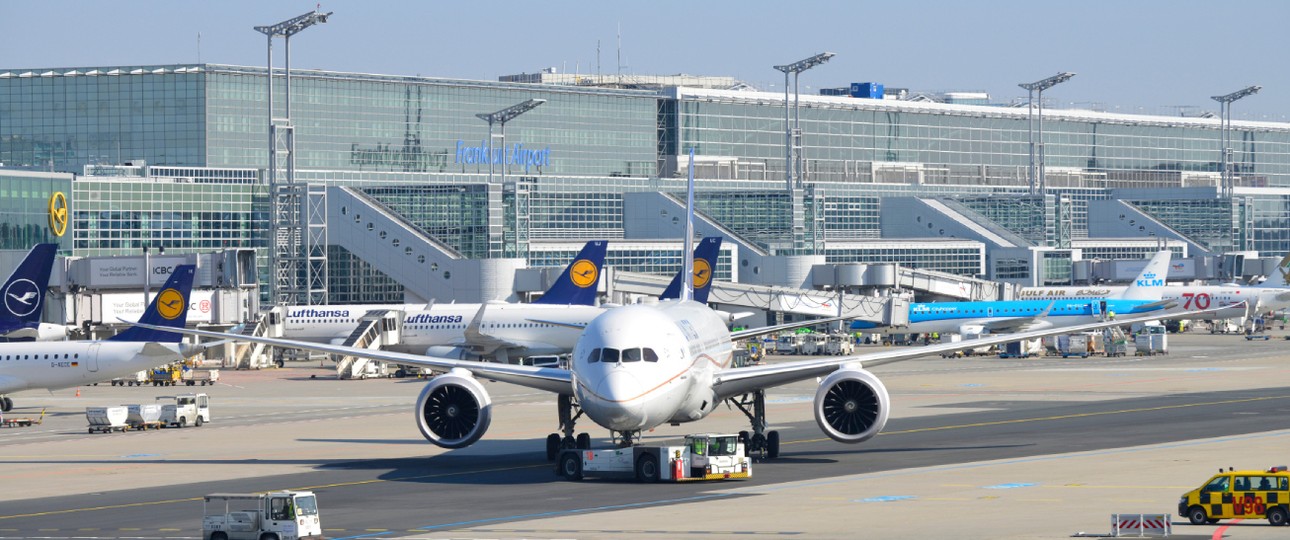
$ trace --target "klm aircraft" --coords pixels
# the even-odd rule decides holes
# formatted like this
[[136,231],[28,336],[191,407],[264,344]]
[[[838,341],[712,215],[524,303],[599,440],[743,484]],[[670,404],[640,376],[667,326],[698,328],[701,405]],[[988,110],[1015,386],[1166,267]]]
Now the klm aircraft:
[[1161,299],[1170,258],[1170,251],[1163,251],[1154,256],[1120,299],[1023,300],[1005,301],[916,303],[909,306],[909,326],[897,327],[879,327],[875,322],[857,321],[850,326],[854,330],[887,333],[956,333],[962,335],[1021,332],[1087,324],[1103,320],[1113,315],[1140,315],[1174,306],[1177,302]]

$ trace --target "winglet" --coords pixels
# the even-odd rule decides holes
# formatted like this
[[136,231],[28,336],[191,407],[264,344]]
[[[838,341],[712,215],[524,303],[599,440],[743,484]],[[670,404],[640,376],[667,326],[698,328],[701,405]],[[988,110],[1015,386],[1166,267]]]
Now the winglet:
[[1172,252],[1168,250],[1162,250],[1152,257],[1148,263],[1134,281],[1123,293],[1121,298],[1127,300],[1143,300],[1156,301],[1161,300],[1167,276]]
[[684,280],[680,297],[681,301],[694,301],[694,259],[693,255],[694,215],[694,188],[695,150],[691,146],[689,156],[687,187],[687,216],[683,251],[684,263],[682,269]]
[[537,304],[576,305],[595,305],[598,281],[602,272],[607,249],[607,241],[589,241],[582,249],[546,293],[532,303]]
[[[185,327],[195,270],[195,265],[177,265],[173,270],[168,280],[146,309],[138,322],[159,327],[181,328]],[[182,334],[156,329],[151,329],[138,326],[133,326],[107,340],[112,341],[147,342],[157,342],[180,343]]]
[[[706,303],[711,289],[713,275],[716,269],[722,237],[704,237],[694,249],[693,270],[693,281],[694,285],[693,300],[700,303]],[[680,298],[680,293],[682,274],[679,270],[660,297],[663,300]]]
[[2,291],[4,308],[0,313],[0,319],[28,323],[40,321],[43,304],[58,246],[57,244],[47,243],[34,246],[4,284]]

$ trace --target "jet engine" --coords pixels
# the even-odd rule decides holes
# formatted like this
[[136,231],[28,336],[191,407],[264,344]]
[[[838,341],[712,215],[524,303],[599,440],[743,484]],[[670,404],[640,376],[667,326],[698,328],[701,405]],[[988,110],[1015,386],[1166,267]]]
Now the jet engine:
[[437,377],[423,389],[417,401],[416,414],[418,428],[426,439],[441,447],[453,449],[466,447],[478,441],[487,430],[491,421],[491,398],[480,383],[468,370],[456,368],[443,375]]
[[814,413],[817,423],[823,432],[834,440],[845,443],[859,443],[874,437],[885,427],[890,411],[890,399],[886,388],[876,376],[863,369],[845,367],[834,372],[822,381],[817,391],[814,402]]

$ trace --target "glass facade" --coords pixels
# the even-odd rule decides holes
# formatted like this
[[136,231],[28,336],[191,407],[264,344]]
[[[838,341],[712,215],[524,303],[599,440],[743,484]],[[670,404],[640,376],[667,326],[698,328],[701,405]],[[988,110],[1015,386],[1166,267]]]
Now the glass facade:
[[[981,274],[981,251],[935,246],[924,253],[844,245],[878,239],[885,197],[935,197],[959,206],[975,219],[1035,246],[1064,249],[1088,235],[1088,203],[1131,187],[1130,203],[1214,252],[1254,249],[1273,254],[1290,251],[1290,187],[1290,123],[1234,122],[1232,163],[1237,198],[1218,197],[1219,120],[1044,110],[1046,192],[1033,195],[1028,179],[1029,147],[1026,109],[801,95],[801,190],[785,189],[784,96],[772,93],[678,88],[640,90],[294,70],[291,95],[298,182],[354,186],[468,258],[509,256],[530,242],[623,239],[625,192],[683,192],[688,167],[696,171],[700,210],[749,242],[773,254],[799,253],[814,240],[830,262],[895,262],[964,275]],[[8,168],[88,174],[72,186],[75,255],[135,253],[140,245],[163,245],[180,251],[227,247],[265,247],[269,212],[262,169],[267,165],[267,98],[264,68],[207,64],[189,65],[0,70],[0,161]],[[40,196],[6,195],[3,241],[24,249],[43,237]],[[331,250],[333,296],[377,277],[346,250]],[[499,111],[532,98],[545,103],[493,129],[475,115]],[[992,263],[1001,277],[1032,275],[1032,263],[1009,255]],[[1038,280],[1055,282],[1068,272],[1068,263],[1047,259]],[[0,177],[0,189],[34,194],[35,180]],[[642,255],[620,261],[630,268],[659,268],[663,263]],[[274,87],[278,116],[283,114],[287,91],[278,70]],[[699,157],[692,165],[684,154],[693,146]]]
[[881,264],[892,263],[907,267],[941,271],[968,277],[985,275],[985,263],[986,251],[983,243],[971,241],[924,241],[920,242],[860,241],[856,242],[827,242],[824,252],[827,263],[850,263]]
[[57,234],[50,219],[51,201],[55,194],[62,193],[65,201],[72,201],[72,176],[67,174],[49,173],[34,173],[0,170],[0,250],[27,250],[37,243],[60,243],[60,251],[70,248],[71,227],[69,223],[63,236]]

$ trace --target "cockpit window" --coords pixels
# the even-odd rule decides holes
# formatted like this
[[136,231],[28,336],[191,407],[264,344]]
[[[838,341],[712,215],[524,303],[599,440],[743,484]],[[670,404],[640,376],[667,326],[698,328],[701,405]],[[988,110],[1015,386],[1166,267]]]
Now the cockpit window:
[[650,348],[644,348],[643,351],[644,360],[648,362],[657,362],[659,358],[657,354]]
[[622,352],[622,362],[632,362],[641,361],[642,359],[641,349],[637,348],[633,348],[629,349],[624,349]]
[[602,350],[601,361],[607,363],[611,362],[619,362],[619,355],[620,351],[617,349],[609,348],[605,348]]
[[601,348],[595,348],[588,354],[586,359],[588,363],[594,363],[600,361],[601,353]]

